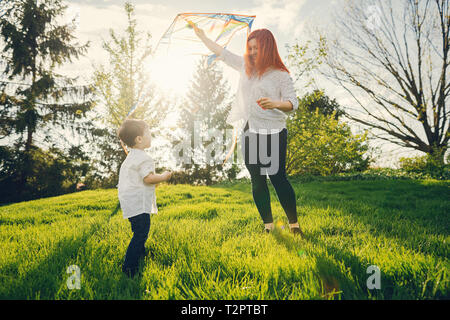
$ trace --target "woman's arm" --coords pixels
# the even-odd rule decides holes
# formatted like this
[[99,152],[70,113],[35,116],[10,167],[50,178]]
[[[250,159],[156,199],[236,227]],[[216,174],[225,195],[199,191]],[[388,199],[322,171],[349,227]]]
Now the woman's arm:
[[206,36],[203,30],[198,28],[195,24],[191,23],[190,24],[194,29],[196,34],[211,51],[221,60],[226,64],[239,72],[242,71],[242,67],[244,66],[244,58],[233,53],[232,53],[210,39],[206,37]]
[[220,56],[222,52],[223,48],[219,45],[207,37],[206,36],[203,30],[198,28],[194,23],[191,23],[192,27],[193,27],[196,34],[208,48],[209,49],[217,56]]
[[293,110],[293,106],[291,101],[275,101],[269,98],[263,97],[265,98],[258,99],[257,102],[263,109],[279,109],[279,110],[287,112]]
[[293,106],[291,102],[292,101],[280,101],[279,100],[278,105],[276,108],[282,111],[288,112],[289,111],[293,110]]
[[257,100],[257,102],[262,108],[267,109],[278,109],[282,111],[287,112],[298,109],[298,101],[295,90],[293,84],[292,78],[290,77],[289,73],[285,72],[281,72],[278,79],[281,93],[281,101],[273,100],[267,97],[262,98]]

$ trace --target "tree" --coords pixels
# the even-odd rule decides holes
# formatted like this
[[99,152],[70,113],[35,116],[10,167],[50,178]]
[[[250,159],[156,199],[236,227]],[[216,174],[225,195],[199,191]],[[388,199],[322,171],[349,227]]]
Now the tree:
[[328,53],[326,60],[327,69],[322,69],[325,75],[348,92],[362,109],[357,112],[346,111],[346,117],[373,129],[376,137],[403,147],[419,150],[432,156],[443,164],[450,137],[448,101],[450,93],[449,71],[450,29],[450,15],[449,2],[445,0],[431,0],[375,1],[349,1],[343,16],[337,17],[335,30],[339,37],[329,42]]
[[230,104],[228,93],[229,89],[227,81],[223,79],[223,71],[215,64],[208,66],[206,63],[206,58],[203,58],[198,62],[196,71],[193,76],[187,98],[186,104],[181,113],[179,121],[181,127],[188,128],[192,128],[194,121],[200,121],[208,128],[215,128],[223,131],[227,126],[225,122],[226,116],[228,115]]
[[91,108],[93,104],[90,94],[92,89],[88,86],[75,86],[76,79],[60,75],[55,72],[56,67],[61,67],[64,63],[71,62],[86,52],[89,43],[82,45],[72,42],[76,39],[73,34],[75,27],[75,23],[57,24],[57,19],[62,16],[67,7],[59,0],[5,0],[1,4],[5,12],[0,18],[0,32],[4,45],[2,57],[5,63],[5,69],[2,74],[7,78],[1,81],[0,103],[3,107],[0,113],[0,132],[10,140],[16,139],[16,146],[21,150],[15,173],[19,175],[17,187],[19,194],[23,191],[33,170],[33,150],[37,150],[38,144],[44,142],[35,140],[36,133],[41,132],[46,136],[40,140],[54,141],[59,138],[51,137],[49,127],[69,128],[79,131],[83,129],[83,123],[75,121],[84,116]]
[[95,69],[93,80],[100,103],[106,108],[106,114],[103,118],[105,123],[111,128],[118,129],[128,115],[134,105],[137,104],[137,108],[129,117],[136,118],[145,119],[151,127],[156,126],[163,120],[167,112],[167,106],[160,100],[156,100],[156,94],[155,89],[150,80],[150,76],[146,66],[153,51],[150,44],[151,34],[147,32],[144,39],[141,32],[137,30],[137,24],[134,18],[134,6],[127,1],[124,6],[127,17],[128,25],[123,36],[118,36],[114,30],[110,28],[110,34],[111,40],[103,42],[103,47],[107,52],[109,56],[109,60],[107,64],[98,66]]
[[18,147],[14,145],[12,146],[0,146],[0,187],[2,191],[0,198],[0,203],[20,201],[43,197],[54,196],[76,191],[77,182],[80,182],[80,177],[89,176],[91,169],[89,163],[89,159],[79,147],[75,146],[66,151],[52,147],[47,150],[40,149],[33,146],[30,155],[33,166],[29,169],[30,173],[27,183],[27,187],[23,193],[17,194],[15,186],[17,185],[17,168],[22,158],[22,153]]
[[310,39],[303,44],[298,43],[292,46],[286,45],[286,47],[288,54],[286,59],[290,70],[294,75],[294,83],[302,82],[305,88],[316,84],[316,81],[314,77],[314,73],[322,64],[327,54],[326,41],[325,37],[320,37],[316,47],[312,47]]
[[[222,161],[224,141],[226,137],[225,132],[227,125],[225,121],[231,106],[228,93],[229,89],[227,81],[223,79],[223,71],[215,64],[207,65],[204,57],[197,63],[197,68],[192,80],[185,104],[180,113],[178,124],[190,142],[190,146],[193,152],[192,157],[193,163],[183,163],[184,170],[190,170],[192,176],[198,175],[204,177],[206,171],[211,177],[201,179],[209,183],[223,175],[223,168]],[[197,145],[195,139],[199,138]],[[216,133],[211,133],[212,129]]]
[[301,103],[306,106],[307,110],[310,112],[315,112],[316,108],[322,115],[329,116],[334,113],[336,121],[340,116],[344,114],[344,112],[341,108],[336,99],[331,99],[325,94],[323,90],[316,89],[311,93],[306,94],[301,100],[300,104]]
[[[367,131],[358,135],[353,135],[348,125],[339,121],[337,116],[338,106],[330,114],[326,114],[320,111],[318,107],[312,110],[311,106],[317,104],[316,101],[326,101],[323,92],[319,91],[312,95],[308,95],[299,100],[299,107],[293,114],[289,116],[287,122],[288,134],[288,144],[286,160],[286,171],[290,174],[301,174],[324,175],[334,174],[342,172],[359,171],[366,170],[371,161],[370,155],[367,155],[368,148],[367,141]],[[331,106],[322,109],[324,110],[331,109]]]
[[[143,38],[143,32],[137,30],[137,24],[134,18],[134,6],[127,1],[124,6],[128,24],[123,36],[118,36],[114,30],[110,29],[110,40],[102,43],[109,56],[109,60],[107,64],[95,67],[93,79],[100,106],[104,107],[105,111],[103,115],[99,116],[104,128],[96,128],[92,133],[101,143],[95,145],[99,152],[99,158],[96,162],[103,174],[117,176],[120,165],[126,155],[120,144],[116,131],[127,117],[145,120],[153,130],[158,127],[167,114],[168,105],[161,97],[157,97],[156,91],[150,80],[150,75],[146,67],[153,51],[150,43],[151,35],[148,31]],[[137,108],[130,114],[129,113],[136,104]]]

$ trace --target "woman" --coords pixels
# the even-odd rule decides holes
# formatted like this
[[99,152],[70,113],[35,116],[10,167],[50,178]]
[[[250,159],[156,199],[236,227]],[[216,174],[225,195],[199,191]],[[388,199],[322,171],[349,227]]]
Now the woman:
[[[242,149],[245,156],[245,164],[251,176],[253,199],[264,223],[266,232],[270,232],[274,228],[270,202],[270,195],[267,183],[266,174],[268,174],[277,194],[279,200],[287,216],[291,232],[304,236],[297,221],[296,198],[295,193],[286,175],[286,162],[287,132],[286,123],[287,113],[298,108],[298,102],[289,72],[281,60],[274,37],[268,29],[259,29],[250,33],[247,40],[246,51],[243,58],[234,54],[207,38],[203,30],[193,25],[195,33],[214,54],[228,65],[240,72],[240,76],[237,96],[226,122],[235,125],[239,122],[245,123],[244,131],[242,135]],[[269,172],[267,158],[270,153]],[[274,163],[276,168],[272,171]]]

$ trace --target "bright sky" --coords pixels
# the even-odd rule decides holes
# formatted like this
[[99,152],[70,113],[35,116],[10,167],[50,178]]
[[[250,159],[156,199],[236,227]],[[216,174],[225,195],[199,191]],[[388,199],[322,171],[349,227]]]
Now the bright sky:
[[[135,10],[138,30],[151,32],[154,47],[172,22],[176,15],[183,12],[214,12],[256,15],[252,30],[263,28],[271,30],[277,41],[280,55],[284,61],[287,54],[285,44],[293,45],[298,42],[303,43],[308,38],[306,30],[309,26],[321,24],[323,27],[330,19],[332,12],[341,9],[346,0],[237,0],[215,1],[193,0],[189,1],[175,0],[134,0]],[[117,32],[124,30],[127,23],[124,7],[125,0],[69,0],[68,16],[78,15],[78,24],[77,37],[81,43],[91,40],[90,52],[75,64],[66,67],[64,71],[71,75],[80,75],[82,80],[89,82],[88,78],[92,73],[92,64],[106,63],[107,55],[101,46],[103,39],[109,40],[109,29],[113,28]],[[172,88],[179,93],[185,92],[194,71],[195,61],[183,57],[176,61],[149,67],[153,75],[164,89]],[[384,166],[391,166],[396,163],[398,156],[411,156],[415,153],[380,141],[380,145],[384,150],[382,159],[376,164]],[[329,83],[322,82],[319,86],[326,89],[326,94],[332,98],[336,98],[341,105],[348,105],[352,103],[348,96],[342,89],[334,87]],[[228,49],[238,54],[243,54],[245,46],[245,34],[241,33],[232,40]],[[237,85],[237,73],[224,66],[224,75],[234,91]],[[357,133],[360,128],[357,124],[352,132]],[[297,94],[300,96],[306,93],[300,89]]]
[[[296,39],[300,40],[305,36],[301,33],[308,21],[313,22],[315,17],[322,17],[332,11],[334,1],[324,0],[261,0],[193,1],[177,1],[173,0],[155,1],[133,0],[138,25],[138,29],[148,31],[152,34],[154,47],[179,12],[218,12],[257,15],[252,30],[260,28],[267,28],[272,31],[276,39],[281,56],[286,57],[285,44],[294,44]],[[112,28],[116,31],[122,31],[126,26],[126,18],[123,6],[126,0],[69,0],[68,16],[79,15],[79,26],[77,35],[81,42],[91,40],[91,47],[88,55],[66,71],[79,73],[83,69],[88,76],[92,62],[101,63],[108,57],[101,47],[102,39],[109,39],[109,29]],[[176,87],[178,91],[184,92],[194,70],[194,63],[186,63],[190,58],[175,61],[162,67],[157,65],[156,70],[152,67],[152,72],[170,79],[171,87]],[[231,51],[240,54],[244,53],[245,37],[243,32],[238,36],[234,37],[229,47]],[[225,68],[226,75],[232,87],[237,85],[237,80],[232,70]],[[161,79],[163,83],[167,84],[167,79]],[[80,61],[84,67],[80,69]],[[170,77],[175,73],[177,77]]]

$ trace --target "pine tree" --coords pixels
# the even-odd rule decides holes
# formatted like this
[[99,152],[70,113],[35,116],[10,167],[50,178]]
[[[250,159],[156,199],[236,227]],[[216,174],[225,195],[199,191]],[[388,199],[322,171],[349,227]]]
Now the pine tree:
[[17,172],[19,176],[17,185],[19,194],[23,191],[32,169],[32,151],[37,148],[40,142],[35,139],[36,134],[43,130],[47,140],[51,139],[48,126],[73,129],[80,130],[80,124],[74,120],[82,118],[91,108],[93,104],[90,95],[92,89],[88,86],[75,86],[76,79],[60,75],[55,72],[56,68],[74,60],[87,51],[89,43],[82,45],[74,42],[75,23],[57,24],[57,19],[63,15],[67,7],[61,0],[2,0],[3,14],[0,18],[0,32],[4,45],[2,56],[5,68],[1,83],[0,104],[2,105],[0,131],[11,139],[13,135],[18,136],[17,146],[23,145],[22,159],[18,162]]
[[207,58],[203,58],[198,62],[196,71],[193,76],[187,96],[186,107],[183,111],[180,120],[183,127],[189,127],[193,120],[201,121],[207,128],[216,128],[223,131],[226,127],[225,119],[229,111],[229,97],[228,93],[230,90],[227,82],[223,77],[223,72],[217,64],[207,65],[205,59]]
[[[225,121],[231,106],[230,102],[228,82],[223,77],[223,73],[219,66],[215,64],[208,66],[204,57],[198,62],[196,71],[193,76],[184,107],[180,113],[178,124],[185,132],[191,142],[191,147],[193,151],[193,163],[189,164],[184,164],[184,168],[188,170],[201,171],[206,168],[210,176],[218,175],[223,168],[222,164],[215,161],[211,163],[212,158],[217,156],[214,149],[210,155],[207,154],[208,145],[212,143],[218,143],[217,136],[213,139],[207,131],[211,129],[220,131],[223,141],[225,141],[225,130],[227,126]],[[201,139],[201,143],[195,144],[194,138],[195,134]],[[194,133],[197,128],[198,132]]]

